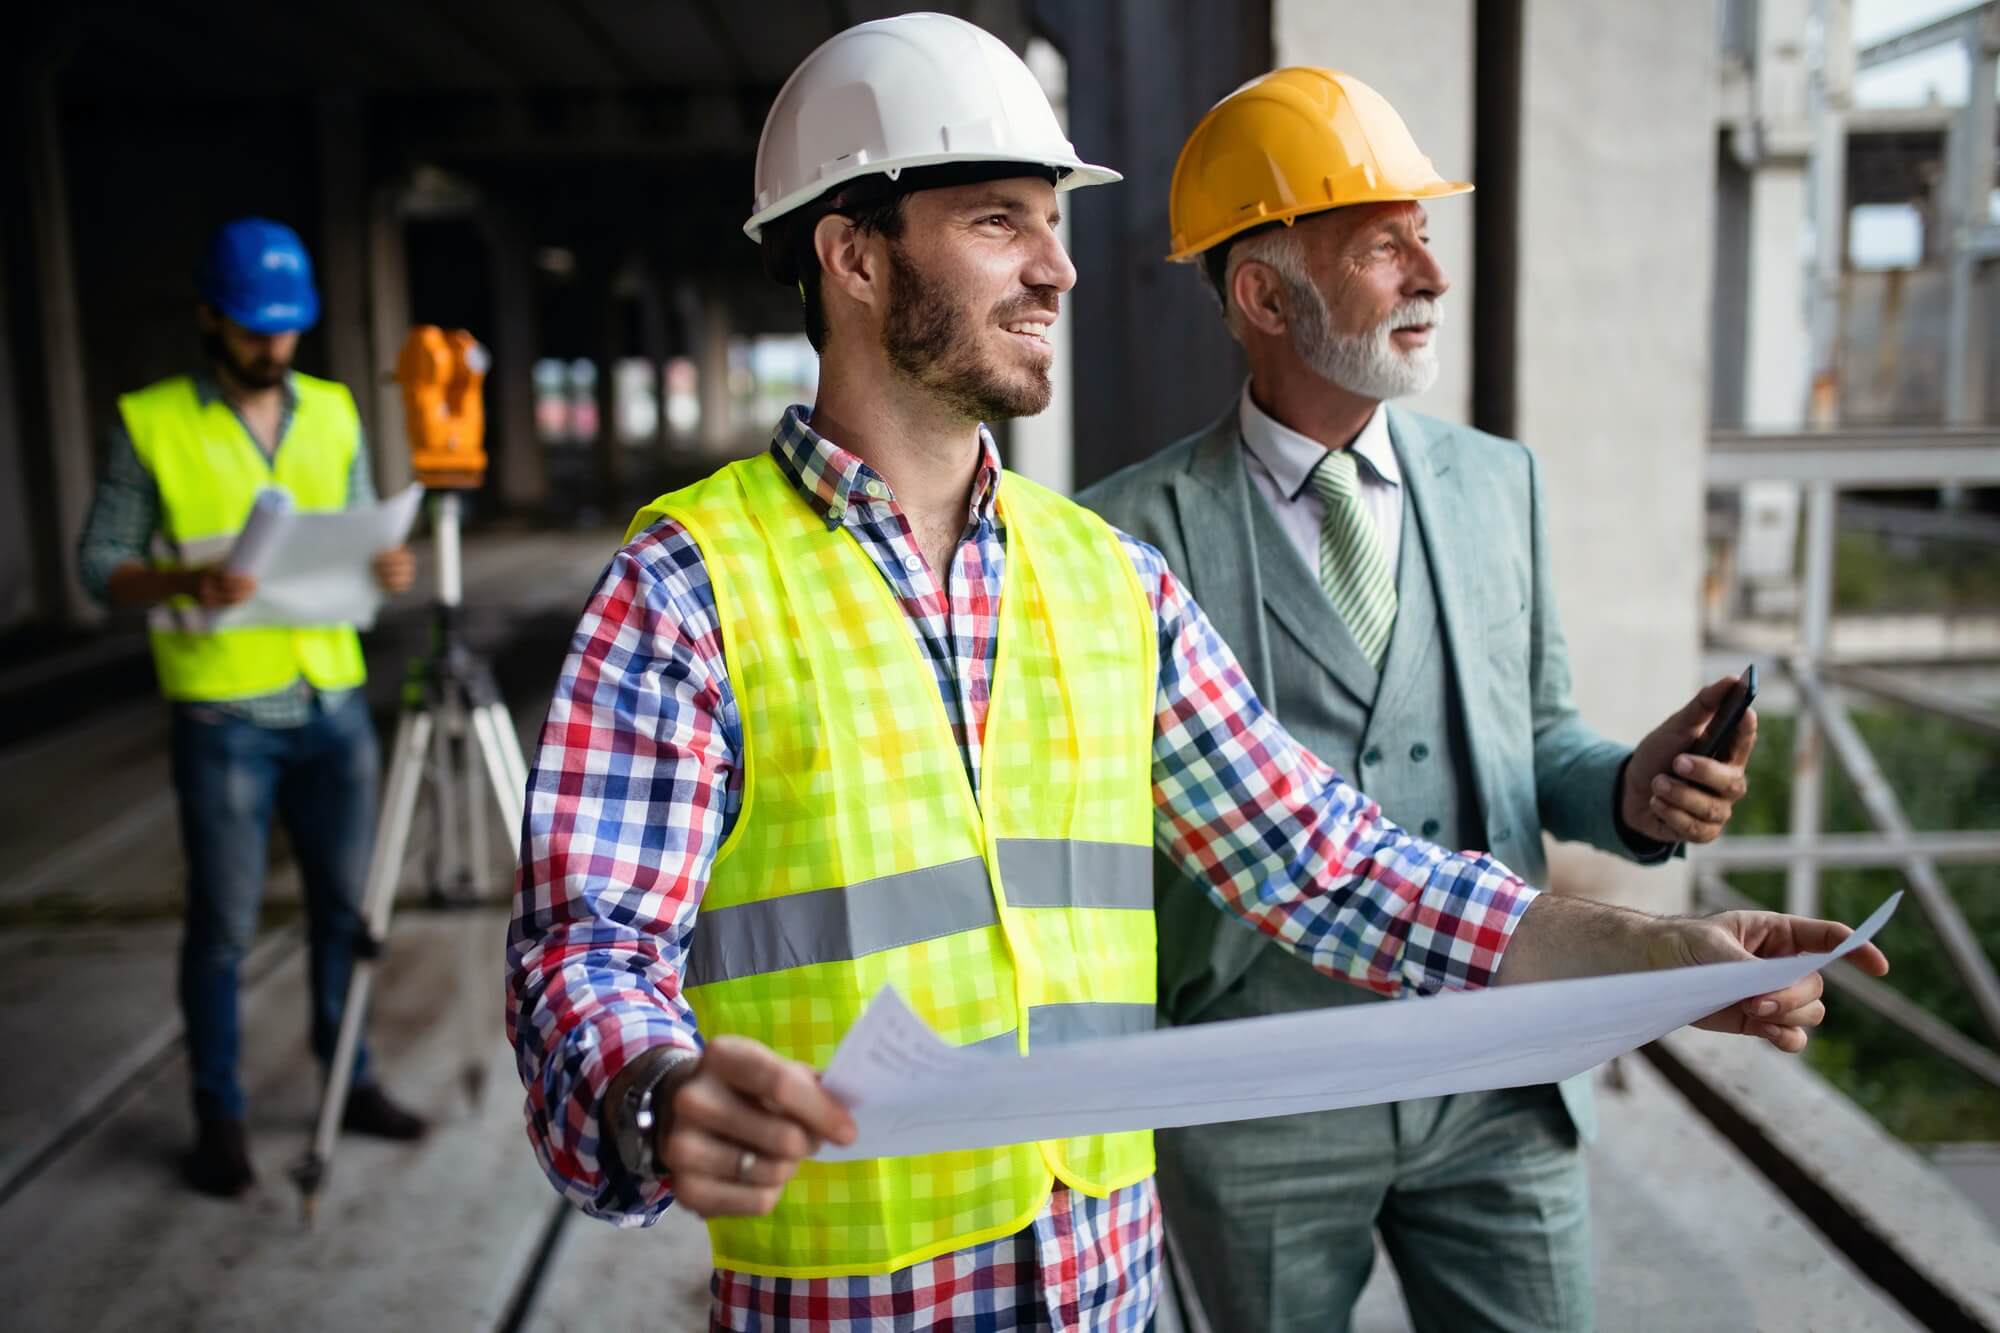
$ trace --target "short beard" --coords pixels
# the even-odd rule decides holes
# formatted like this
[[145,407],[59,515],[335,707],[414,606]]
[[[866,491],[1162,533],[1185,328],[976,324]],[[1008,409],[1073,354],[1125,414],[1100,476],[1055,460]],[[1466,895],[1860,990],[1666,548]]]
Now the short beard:
[[201,335],[204,354],[212,365],[218,365],[243,387],[252,390],[267,390],[281,386],[292,367],[289,361],[281,362],[274,358],[261,357],[248,364],[239,361],[219,332],[204,331]]
[[[907,261],[899,244],[890,244],[890,309],[881,335],[883,348],[890,364],[926,389],[938,402],[968,420],[992,423],[1041,413],[1051,401],[1052,385],[1047,367],[1039,367],[1024,379],[1010,379],[981,355],[976,329],[966,326],[951,288]],[[1031,295],[996,312],[999,317],[1051,309],[1051,301]]]
[[1310,369],[1327,381],[1360,397],[1381,401],[1419,394],[1432,387],[1440,370],[1433,346],[1428,344],[1405,353],[1393,344],[1394,329],[1413,324],[1438,325],[1442,316],[1439,302],[1423,297],[1399,304],[1388,318],[1371,330],[1358,335],[1340,336],[1332,333],[1329,309],[1315,285],[1287,280],[1291,302],[1291,339],[1293,348]]

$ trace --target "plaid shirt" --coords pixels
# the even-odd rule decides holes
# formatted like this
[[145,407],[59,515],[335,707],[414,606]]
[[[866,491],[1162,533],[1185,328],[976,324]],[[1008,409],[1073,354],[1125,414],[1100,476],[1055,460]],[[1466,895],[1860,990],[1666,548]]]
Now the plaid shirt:
[[[79,578],[86,592],[101,604],[108,604],[110,576],[120,566],[131,561],[145,562],[161,530],[163,507],[157,479],[140,461],[121,413],[115,414],[104,434],[99,480],[79,543]],[[302,727],[312,716],[316,690],[302,677],[291,685],[270,694],[204,705],[267,727]],[[365,508],[375,502],[366,438],[359,438],[349,481],[347,509]],[[296,411],[297,395],[288,375],[283,385],[282,406],[276,437],[282,447]],[[222,396],[213,374],[204,370],[192,376],[199,401],[204,408]],[[323,708],[331,711],[352,691],[338,690],[316,695]],[[232,403],[231,410],[249,438],[263,448]]]
[[[681,994],[683,965],[714,855],[741,807],[741,726],[704,559],[684,529],[670,520],[652,526],[614,556],[583,616],[551,705],[528,788],[520,874],[508,944],[508,1028],[525,1086],[528,1135],[551,1181],[586,1212],[625,1225],[649,1225],[671,1202],[671,1188],[625,1174],[600,1131],[599,1107],[607,1084],[633,1059],[656,1047],[699,1048],[697,1021]],[[1454,855],[1414,839],[1382,817],[1380,809],[1287,735],[1257,701],[1233,656],[1151,547],[1122,538],[1156,612],[1160,655],[1153,770],[1157,842],[1219,905],[1327,972],[1388,994],[1490,984],[1509,936],[1536,892],[1486,857]],[[1158,1299],[1160,1214],[1151,1180],[1096,1200],[1057,1185],[1050,1203],[1024,1232],[875,1278],[781,1279],[718,1271],[712,1284],[716,1326],[733,1329],[799,1327],[843,1333],[913,1327],[1143,1329]],[[830,528],[845,527],[890,584],[934,674],[976,792],[1006,544],[993,501],[1001,476],[996,448],[985,434],[964,537],[940,589],[885,481],[857,457],[811,431],[806,408],[791,408],[777,428],[771,452]]]

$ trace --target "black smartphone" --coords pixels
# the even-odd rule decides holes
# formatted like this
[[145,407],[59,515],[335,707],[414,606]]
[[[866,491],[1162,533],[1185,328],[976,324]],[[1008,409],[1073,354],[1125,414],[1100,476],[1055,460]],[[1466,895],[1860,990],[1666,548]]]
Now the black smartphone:
[[1727,751],[1744,714],[1752,704],[1757,694],[1757,671],[1754,663],[1747,666],[1713,718],[1704,734],[1688,752],[1694,755],[1712,759]]

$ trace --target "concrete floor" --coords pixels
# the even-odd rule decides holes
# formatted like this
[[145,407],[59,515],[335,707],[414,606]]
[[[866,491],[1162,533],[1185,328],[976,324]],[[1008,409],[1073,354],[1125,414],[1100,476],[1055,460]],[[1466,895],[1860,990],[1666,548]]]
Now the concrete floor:
[[[501,911],[405,912],[397,922],[371,1029],[384,1082],[438,1121],[433,1137],[417,1148],[343,1141],[313,1231],[303,1229],[287,1171],[308,1138],[318,1081],[304,1044],[303,954],[282,918],[297,889],[282,864],[274,872],[267,934],[245,995],[245,1068],[260,1184],[245,1201],[223,1204],[186,1193],[175,1168],[190,1131],[172,988],[180,871],[164,769],[161,709],[127,706],[0,754],[0,831],[12,853],[0,882],[0,1037],[15,1054],[14,1076],[0,1082],[0,1285],[10,1308],[0,1325],[30,1329],[230,1329],[706,1327],[707,1245],[698,1223],[674,1214],[652,1230],[627,1233],[563,1210],[523,1142],[518,1082],[499,1034]],[[1624,1087],[1603,1089],[1604,1138],[1591,1155],[1602,1328],[1894,1330],[1911,1326],[1642,1061],[1625,1060]],[[610,548],[606,534],[516,538],[467,553],[475,638],[510,655],[516,722],[531,736],[573,619]],[[1392,1272],[1381,1264],[1355,1323],[1366,1333],[1407,1328]],[[418,620],[376,644],[376,691],[393,698],[394,664],[422,638]]]

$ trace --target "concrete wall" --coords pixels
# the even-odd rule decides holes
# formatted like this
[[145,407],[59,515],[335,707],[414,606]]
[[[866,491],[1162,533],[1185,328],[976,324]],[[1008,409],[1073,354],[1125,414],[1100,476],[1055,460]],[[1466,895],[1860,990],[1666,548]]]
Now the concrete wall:
[[[1714,153],[1715,18],[1707,5],[1605,5],[1596,0],[1527,0],[1525,11],[1518,389],[1520,433],[1543,461],[1551,520],[1552,555],[1583,715],[1611,736],[1634,741],[1687,699],[1698,682],[1698,596],[1701,579]],[[1644,872],[1597,854],[1565,849],[1554,870],[1557,885],[1665,911],[1686,904],[1686,877],[1679,867]]]
[[[1418,143],[1444,176],[1470,180],[1473,166],[1474,17],[1472,0],[1427,0],[1422,5],[1386,6],[1347,0],[1274,0],[1272,24],[1278,64],[1326,65],[1353,75],[1376,89],[1400,112]],[[1429,203],[1433,247],[1452,282],[1437,343],[1441,366],[1438,381],[1426,395],[1408,400],[1407,406],[1453,421],[1469,420],[1471,393],[1472,203],[1467,195]]]

